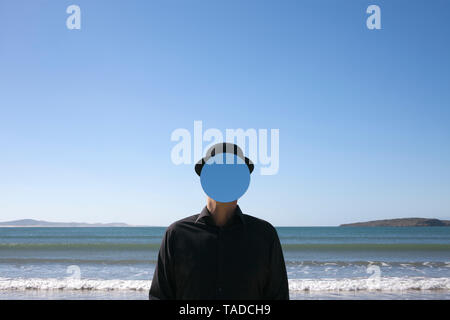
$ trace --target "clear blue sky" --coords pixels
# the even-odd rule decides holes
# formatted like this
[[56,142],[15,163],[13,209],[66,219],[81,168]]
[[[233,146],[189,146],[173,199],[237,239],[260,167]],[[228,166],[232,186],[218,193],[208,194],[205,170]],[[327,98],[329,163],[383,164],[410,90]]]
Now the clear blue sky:
[[[205,197],[192,166],[175,166],[170,159],[172,130],[179,128],[193,129],[193,120],[202,120],[204,128],[280,128],[280,171],[274,176],[253,175],[250,188],[239,203],[245,212],[268,220],[275,225],[333,225],[355,221],[412,216],[449,218],[450,211],[450,1],[301,1],[217,0],[161,1],[35,1],[1,0],[0,5],[0,220],[31,218],[55,221],[124,222],[135,224],[164,225],[202,210]],[[382,31],[366,29],[366,8],[371,4],[380,5],[382,14]],[[67,30],[66,9],[71,3],[81,6],[82,30]]]

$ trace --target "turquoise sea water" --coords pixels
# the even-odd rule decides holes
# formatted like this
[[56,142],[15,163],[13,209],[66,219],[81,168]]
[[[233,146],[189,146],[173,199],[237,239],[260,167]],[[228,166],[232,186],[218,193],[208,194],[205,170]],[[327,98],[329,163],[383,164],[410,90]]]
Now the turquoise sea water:
[[[276,228],[283,246],[292,298],[389,298],[443,298],[450,299],[450,228],[442,227],[392,228],[292,227]],[[0,298],[132,298],[136,299],[145,298],[153,273],[158,251],[165,230],[162,226],[141,228],[0,228]]]

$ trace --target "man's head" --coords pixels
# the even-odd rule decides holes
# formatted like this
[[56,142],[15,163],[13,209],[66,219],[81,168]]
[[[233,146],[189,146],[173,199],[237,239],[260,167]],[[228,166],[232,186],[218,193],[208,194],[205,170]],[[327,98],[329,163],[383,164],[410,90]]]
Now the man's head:
[[254,166],[250,159],[246,158],[241,150],[237,145],[229,143],[221,143],[213,146],[209,149],[205,157],[198,162],[195,166],[195,171],[200,177],[202,187],[209,198],[219,203],[231,203],[237,201],[246,191],[250,183],[250,174],[253,170]]

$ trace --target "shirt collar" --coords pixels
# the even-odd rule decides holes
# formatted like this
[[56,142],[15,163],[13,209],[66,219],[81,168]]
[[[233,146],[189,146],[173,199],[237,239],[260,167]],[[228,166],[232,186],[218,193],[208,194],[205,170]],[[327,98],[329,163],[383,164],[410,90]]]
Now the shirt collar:
[[[209,211],[206,206],[205,206],[197,218],[195,222],[196,223],[197,223],[202,220],[206,221],[207,220],[212,219],[211,213]],[[241,223],[245,225],[246,224],[244,215],[243,214],[239,206],[237,205],[233,215],[232,219],[238,218],[238,219]]]

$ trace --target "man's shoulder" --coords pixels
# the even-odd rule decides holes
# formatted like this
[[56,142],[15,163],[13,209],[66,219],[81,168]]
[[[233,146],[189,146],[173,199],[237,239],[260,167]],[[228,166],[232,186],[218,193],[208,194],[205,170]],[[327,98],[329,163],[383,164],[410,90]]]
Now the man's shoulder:
[[[276,236],[277,232],[274,226],[269,222],[260,218],[247,214],[242,214],[246,225],[255,231],[261,234]],[[167,233],[172,233],[182,229],[191,227],[195,225],[200,213],[199,213],[181,219],[174,222],[167,228]]]
[[248,225],[256,229],[260,232],[264,232],[268,234],[276,234],[276,230],[274,226],[269,222],[260,218],[255,217],[247,214],[243,214],[244,219],[247,225]]
[[199,215],[200,214],[195,214],[181,219],[174,222],[167,228],[167,231],[171,232],[184,227],[195,224]]

